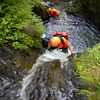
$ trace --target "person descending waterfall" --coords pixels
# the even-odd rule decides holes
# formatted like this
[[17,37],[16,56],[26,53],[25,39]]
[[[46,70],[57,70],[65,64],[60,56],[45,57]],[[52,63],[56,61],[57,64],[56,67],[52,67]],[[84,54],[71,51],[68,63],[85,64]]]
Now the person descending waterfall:
[[52,49],[58,48],[63,50],[62,51],[66,52],[65,51],[65,49],[67,53],[68,51],[68,46],[71,53],[72,55],[73,53],[72,47],[68,41],[68,40],[63,37],[59,37],[55,36],[56,37],[51,38],[48,43],[48,48],[49,50]]
[[60,15],[58,11],[56,9],[52,8],[53,9],[49,8],[48,11],[50,13],[51,17],[56,18]]
[[42,38],[42,46],[45,48],[49,47],[48,46],[48,41],[50,40],[50,36],[49,35],[45,35],[44,32],[41,38]]

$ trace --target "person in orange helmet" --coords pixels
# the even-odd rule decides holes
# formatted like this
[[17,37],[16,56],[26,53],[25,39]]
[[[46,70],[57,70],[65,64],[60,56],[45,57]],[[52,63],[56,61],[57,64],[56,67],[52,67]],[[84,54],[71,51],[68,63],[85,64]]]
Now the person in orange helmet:
[[48,43],[48,49],[51,49],[53,46],[53,50],[55,48],[63,49],[61,50],[65,49],[64,52],[66,50],[68,53],[67,49],[69,46],[69,49],[72,55],[73,52],[72,47],[68,41],[69,40],[67,40],[63,37],[54,37],[50,39]]
[[48,11],[53,18],[57,18],[60,14],[59,13],[56,9],[52,8],[53,9],[49,8]]

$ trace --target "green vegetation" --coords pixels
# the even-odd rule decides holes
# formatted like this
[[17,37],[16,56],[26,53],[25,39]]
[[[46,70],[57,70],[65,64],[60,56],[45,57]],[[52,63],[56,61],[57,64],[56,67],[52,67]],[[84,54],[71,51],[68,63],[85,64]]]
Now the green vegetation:
[[85,86],[84,86],[80,93],[86,93],[88,97],[89,100],[99,100],[100,98],[100,43],[98,44],[92,48],[87,50],[84,56],[78,57],[80,58],[75,58],[75,65],[77,69],[76,73],[74,74],[79,75],[79,77],[83,79],[83,81],[88,82],[90,86],[90,87],[85,88],[87,87]]
[[3,45],[7,43],[11,44],[15,49],[23,49],[28,50],[32,47],[34,46],[36,48],[40,48],[42,47],[40,43],[40,37],[45,31],[45,26],[43,24],[42,20],[37,16],[32,11],[34,7],[37,2],[37,0],[0,0],[0,45]]
[[69,5],[72,6],[72,1],[71,2],[70,0]]

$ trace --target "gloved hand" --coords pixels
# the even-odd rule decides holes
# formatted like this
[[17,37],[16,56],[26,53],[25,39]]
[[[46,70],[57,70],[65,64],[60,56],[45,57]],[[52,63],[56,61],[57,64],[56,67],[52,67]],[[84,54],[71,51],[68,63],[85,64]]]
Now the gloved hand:
[[77,54],[72,53],[71,56],[72,57],[77,57]]
[[76,55],[73,53],[72,52],[71,57],[74,57]]

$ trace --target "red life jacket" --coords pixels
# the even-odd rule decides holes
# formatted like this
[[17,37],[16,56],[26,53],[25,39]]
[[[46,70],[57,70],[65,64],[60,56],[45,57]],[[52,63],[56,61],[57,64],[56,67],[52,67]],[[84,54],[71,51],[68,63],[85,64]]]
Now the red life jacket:
[[51,15],[52,17],[56,18],[57,16],[52,10]]
[[56,33],[51,33],[51,35],[59,37],[65,37],[68,41],[68,34],[65,33],[67,32],[54,32]]

